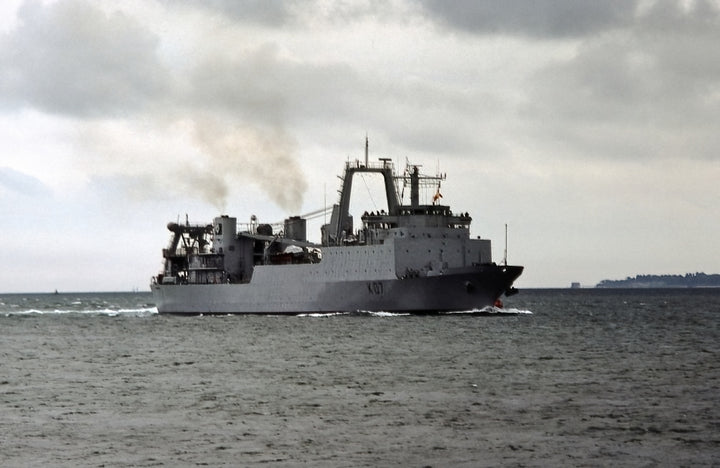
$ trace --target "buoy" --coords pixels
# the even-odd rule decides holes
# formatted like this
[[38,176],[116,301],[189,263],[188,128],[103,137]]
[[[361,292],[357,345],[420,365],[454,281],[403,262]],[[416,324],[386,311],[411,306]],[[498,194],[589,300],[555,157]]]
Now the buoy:
[[494,303],[494,307],[499,308],[503,308],[504,306],[502,300],[498,298]]

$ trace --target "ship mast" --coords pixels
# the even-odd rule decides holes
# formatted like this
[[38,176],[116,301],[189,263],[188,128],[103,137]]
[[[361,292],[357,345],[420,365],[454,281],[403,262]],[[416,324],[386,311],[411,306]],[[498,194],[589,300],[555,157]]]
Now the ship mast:
[[433,198],[432,202],[433,206],[441,196],[440,191],[440,184],[446,178],[445,174],[438,173],[434,176],[422,175],[419,170],[421,166],[412,164],[407,160],[404,174],[396,177],[397,180],[402,180],[403,184],[402,195],[409,181],[411,190],[410,195],[410,206],[417,209],[420,205],[420,188],[426,188],[436,187],[436,194]]
[[505,225],[505,245],[503,263],[505,265],[507,265],[507,255],[508,235],[508,226],[506,222]]
[[324,225],[323,244],[328,245],[341,245],[344,233],[353,234],[352,217],[349,212],[353,176],[357,173],[379,173],[383,176],[389,214],[397,214],[400,204],[395,183],[394,168],[389,158],[380,158],[380,163],[369,164],[369,143],[366,135],[365,156],[364,166],[358,158],[354,163],[346,162],[345,173],[341,180],[343,181],[338,205],[333,205],[333,210],[329,224]]
[[367,133],[366,133],[365,152],[365,167],[368,167],[369,149],[369,142]]

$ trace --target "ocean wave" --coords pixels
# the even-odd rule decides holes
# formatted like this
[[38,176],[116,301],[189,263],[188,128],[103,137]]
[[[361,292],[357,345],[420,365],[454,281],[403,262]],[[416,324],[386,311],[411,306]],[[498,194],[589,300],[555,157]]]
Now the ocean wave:
[[403,316],[407,316],[412,314],[406,313],[387,312],[385,311],[368,311],[364,313],[372,316],[381,317],[388,317]]
[[493,306],[486,306],[479,309],[473,309],[465,311],[446,312],[445,314],[451,315],[452,314],[484,315],[532,315],[533,311],[514,308],[500,308]]
[[[426,315],[496,315],[500,316],[505,315],[532,315],[533,311],[514,308],[499,308],[492,306],[487,306],[482,308],[456,311],[432,313]],[[366,310],[359,310],[352,312],[341,312],[311,313],[299,314],[298,317],[307,317],[320,318],[347,315],[356,315],[378,317],[404,317],[414,315],[411,313],[405,312],[372,311]]]
[[337,316],[342,315],[347,315],[350,313],[344,312],[319,312],[315,313],[306,313],[296,315],[299,317],[304,317],[321,318]]
[[24,315],[67,315],[72,314],[93,316],[91,315],[110,316],[147,316],[157,314],[158,312],[156,307],[146,307],[148,308],[130,309],[51,309],[28,309],[6,310],[1,313],[5,316]]

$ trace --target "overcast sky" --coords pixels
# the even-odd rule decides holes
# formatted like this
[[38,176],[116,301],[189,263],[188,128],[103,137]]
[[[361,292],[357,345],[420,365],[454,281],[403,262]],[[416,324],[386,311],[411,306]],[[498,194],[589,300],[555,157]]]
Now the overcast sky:
[[334,203],[344,162],[363,157],[365,134],[370,138],[370,156],[422,164],[424,173],[444,172],[443,203],[473,216],[472,235],[492,239],[495,260],[503,260],[505,222],[509,227],[508,263],[526,265],[517,287],[565,287],[575,280],[589,287],[602,280],[644,274],[720,273],[720,4],[716,1],[600,1],[552,0],[452,1],[364,1],[108,0],[2,1],[0,15],[0,292],[144,290],[161,266],[161,250],[169,241],[168,220],[207,222],[220,213],[272,222]]

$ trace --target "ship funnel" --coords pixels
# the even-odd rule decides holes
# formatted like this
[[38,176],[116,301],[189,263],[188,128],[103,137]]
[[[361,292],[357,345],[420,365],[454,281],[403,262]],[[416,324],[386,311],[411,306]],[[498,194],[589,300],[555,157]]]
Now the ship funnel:
[[213,219],[213,230],[212,241],[213,247],[217,253],[223,253],[234,240],[236,233],[237,220],[235,217],[231,217],[224,215]]
[[300,241],[306,241],[306,220],[298,216],[294,216],[289,218],[285,219],[284,223],[285,237],[289,239]]

